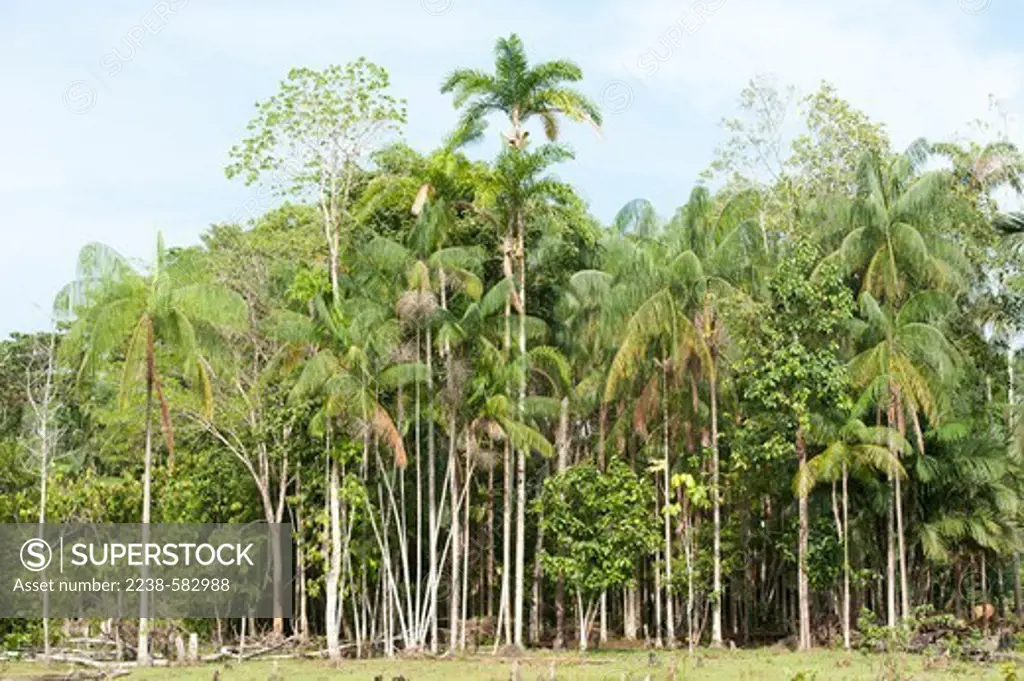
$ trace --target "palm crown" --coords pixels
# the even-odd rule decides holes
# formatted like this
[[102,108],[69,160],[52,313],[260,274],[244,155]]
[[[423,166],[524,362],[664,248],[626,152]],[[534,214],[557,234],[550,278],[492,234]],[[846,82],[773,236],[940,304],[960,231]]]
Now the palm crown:
[[525,145],[529,134],[521,128],[529,119],[536,117],[541,119],[546,137],[553,142],[559,136],[559,116],[566,116],[573,120],[590,122],[596,127],[601,125],[601,115],[597,106],[580,92],[565,85],[583,80],[582,70],[569,60],[554,60],[530,67],[519,35],[513,34],[506,38],[499,38],[495,46],[495,72],[491,74],[480,70],[464,68],[453,71],[442,83],[441,93],[454,93],[454,107],[464,109],[454,138],[464,142],[480,137],[486,125],[486,117],[494,113],[502,113],[509,117],[513,129],[508,138],[509,145],[522,149]]

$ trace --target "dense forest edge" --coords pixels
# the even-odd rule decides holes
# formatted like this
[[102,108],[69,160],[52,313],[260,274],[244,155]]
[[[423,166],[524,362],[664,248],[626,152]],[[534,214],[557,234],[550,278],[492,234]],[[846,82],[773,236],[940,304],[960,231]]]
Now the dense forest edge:
[[87,244],[54,305],[53,329],[0,340],[0,518],[6,523],[290,523],[294,530],[293,617],[267,620],[0,620],[4,648],[44,655],[76,636],[117,641],[117,655],[145,664],[172,654],[174,637],[190,631],[215,650],[247,640],[310,647],[332,659],[540,647],[586,649],[615,642],[688,650],[772,644],[881,650],[929,645],[965,653],[979,628],[1010,648],[1024,617],[1020,562],[1024,452],[1016,349],[1024,324],[1024,213],[1001,213],[996,198],[1021,195],[1024,156],[999,128],[976,124],[970,138],[893,146],[884,123],[873,121],[826,83],[803,97],[765,75],[750,80],[708,166],[669,218],[644,199],[631,200],[605,225],[557,171],[574,160],[560,136],[565,126],[602,127],[601,109],[578,89],[584,73],[568,59],[532,64],[518,36],[496,41],[493,70],[455,69],[440,84],[453,103],[451,135],[426,154],[401,141],[407,112],[383,68],[365,59],[323,69],[294,68],[270,97],[261,100],[226,160],[226,177],[259,189],[243,221],[214,224],[190,247],[167,247],[159,237],[151,260],[140,264],[99,243]]

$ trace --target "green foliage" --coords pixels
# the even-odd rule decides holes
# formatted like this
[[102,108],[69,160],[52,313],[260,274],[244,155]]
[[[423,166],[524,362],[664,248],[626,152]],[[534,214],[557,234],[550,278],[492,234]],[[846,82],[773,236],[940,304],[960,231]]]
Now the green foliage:
[[801,240],[784,256],[769,279],[770,299],[759,304],[747,315],[741,318],[744,330],[738,340],[742,353],[735,369],[745,393],[759,408],[773,414],[793,432],[799,427],[807,431],[811,412],[849,406],[847,373],[841,358],[840,333],[853,314],[853,299],[837,268],[827,266],[811,276],[818,262],[817,252],[810,243]]
[[613,461],[603,473],[591,464],[578,465],[546,480],[539,505],[541,524],[550,542],[543,555],[544,566],[550,574],[562,576],[571,588],[590,597],[607,589],[631,583],[634,578],[634,566],[637,559],[653,550],[658,545],[657,525],[649,510],[653,501],[653,491],[648,483],[640,478],[621,462]]

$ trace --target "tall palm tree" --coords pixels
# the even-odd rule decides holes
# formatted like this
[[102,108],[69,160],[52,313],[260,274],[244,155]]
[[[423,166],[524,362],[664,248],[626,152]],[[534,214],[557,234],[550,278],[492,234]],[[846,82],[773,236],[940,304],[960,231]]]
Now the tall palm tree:
[[667,229],[680,255],[677,260],[686,263],[684,271],[689,281],[688,309],[707,352],[707,363],[695,365],[708,379],[712,460],[713,554],[713,599],[711,645],[722,646],[721,521],[721,507],[718,423],[718,384],[719,362],[725,342],[725,331],[718,308],[726,298],[735,299],[736,287],[743,286],[749,290],[757,288],[767,252],[764,232],[757,218],[760,202],[758,191],[746,190],[728,198],[721,210],[717,210],[707,187],[697,186]]
[[[916,443],[920,452],[924,453],[924,439],[919,419],[923,413],[934,427],[939,424],[942,390],[952,376],[958,353],[946,337],[941,327],[943,320],[953,309],[952,299],[939,291],[925,291],[912,295],[895,313],[890,305],[885,310],[868,291],[860,295],[861,322],[854,324],[854,335],[865,349],[851,360],[850,369],[855,385],[865,391],[862,401],[877,404],[879,410],[887,414],[887,425],[898,430],[905,438],[908,418],[914,429]],[[906,574],[906,552],[903,523],[901,482],[899,476],[892,475],[899,563],[902,617],[910,617],[910,598]],[[892,587],[889,588],[889,618],[893,621],[895,606]],[[890,575],[890,584],[895,584],[894,574]],[[890,574],[894,567],[890,560]]]
[[861,289],[895,306],[916,288],[954,288],[962,278],[962,260],[955,248],[925,228],[929,212],[949,185],[949,175],[943,171],[920,172],[927,158],[929,146],[924,140],[918,140],[903,154],[888,160],[873,152],[865,154],[858,169],[858,195],[841,227],[846,230],[839,247],[822,262],[839,262],[846,271],[859,278]]
[[[845,649],[850,650],[850,575],[848,479],[850,471],[859,476],[869,476],[876,471],[903,477],[905,472],[894,450],[909,452],[910,446],[895,430],[885,427],[868,427],[859,419],[852,417],[846,420],[823,418],[815,413],[808,434],[808,443],[825,446],[824,450],[801,466],[794,481],[794,492],[801,498],[806,498],[815,485],[823,481],[832,482],[833,511],[838,535],[843,548],[843,599],[842,626]],[[841,481],[841,513],[835,498],[835,483]]]
[[[846,231],[839,246],[823,262],[837,262],[851,275],[859,278],[863,308],[895,320],[897,307],[915,290],[934,289],[953,290],[964,280],[962,258],[954,245],[926,229],[929,213],[949,184],[949,174],[941,170],[921,172],[932,147],[919,138],[902,154],[887,159],[877,152],[864,153],[857,171],[857,196],[839,224]],[[903,617],[909,617],[909,595],[907,591],[900,481],[895,477],[891,481],[895,503],[894,533],[901,548],[899,554]],[[875,394],[892,427],[903,413],[903,400],[925,398],[924,388],[917,390],[918,398],[910,397],[911,385],[903,385],[901,394],[895,382],[884,381],[886,395]],[[895,625],[895,561],[889,556],[888,622]],[[914,377],[905,372],[907,382]]]
[[[88,244],[80,251],[76,279],[62,290],[55,303],[58,312],[75,318],[66,342],[61,347],[77,365],[78,379],[86,379],[122,350],[124,358],[118,396],[123,409],[140,378],[145,391],[144,459],[142,525],[151,523],[151,494],[153,455],[153,411],[157,408],[171,467],[173,466],[174,438],[169,406],[163,391],[159,358],[164,357],[178,366],[185,381],[200,394],[207,417],[212,417],[211,357],[217,354],[225,333],[244,328],[248,321],[245,302],[236,292],[201,280],[187,255],[176,258],[165,248],[162,236],[158,235],[155,259],[150,269],[139,269],[110,247],[97,243]],[[138,658],[140,664],[149,664],[148,621],[144,602],[139,625]]]
[[930,145],[931,153],[945,158],[952,164],[950,169],[955,187],[961,188],[976,199],[987,195],[1003,186],[1008,186],[1019,194],[1024,190],[1021,177],[1024,172],[1024,159],[1016,145],[1006,140],[998,140],[984,144],[972,141],[963,145],[950,142],[935,143]]
[[523,128],[532,118],[540,118],[548,141],[556,141],[560,130],[560,116],[600,126],[602,119],[598,107],[589,99],[568,84],[578,82],[583,78],[582,70],[572,61],[556,60],[530,66],[522,40],[515,33],[506,38],[499,38],[494,46],[495,68],[494,74],[467,68],[457,69],[447,76],[441,87],[442,94],[453,93],[455,108],[464,109],[455,139],[468,140],[479,136],[486,125],[486,117],[497,112],[508,118],[512,130],[505,135],[509,145],[520,150],[526,147],[528,132]]
[[[290,399],[296,401],[308,398],[318,399],[320,406],[309,427],[316,435],[325,435],[328,444],[329,470],[327,506],[330,550],[326,552],[326,629],[328,653],[334,660],[340,656],[340,595],[342,560],[348,548],[342,544],[342,520],[341,477],[337,460],[330,451],[330,435],[339,426],[354,439],[363,441],[363,469],[368,468],[371,436],[381,439],[392,451],[396,468],[404,468],[407,462],[406,450],[401,436],[390,414],[380,400],[383,376],[382,358],[391,357],[399,335],[398,324],[387,309],[373,301],[350,298],[330,302],[318,297],[314,302],[314,319],[289,311],[277,311],[268,321],[268,332],[308,355],[301,365],[301,372],[292,389]],[[419,639],[412,634],[411,623],[405,622],[405,639],[414,647]],[[391,579],[390,553],[382,548],[384,570]]]
[[[565,152],[556,147],[544,147],[532,156],[525,153],[529,134],[524,125],[533,118],[540,118],[546,138],[551,142],[558,138],[561,116],[601,126],[600,110],[592,101],[569,85],[583,79],[582,70],[569,60],[556,60],[530,66],[521,38],[514,34],[506,38],[500,38],[495,45],[495,69],[493,74],[473,69],[457,69],[443,81],[440,92],[453,94],[453,105],[463,111],[454,139],[467,141],[481,136],[489,115],[499,113],[507,117],[512,129],[506,135],[508,149],[497,159],[497,175],[504,180],[502,190],[507,207],[502,216],[507,228],[504,249],[505,274],[517,282],[515,306],[519,316],[519,355],[526,356],[526,215],[531,212],[531,198],[552,188],[540,175],[552,162],[565,158]],[[515,645],[522,647],[525,559],[525,453],[517,452],[517,500],[519,504],[517,515],[515,608]],[[525,397],[525,374],[519,388],[519,409],[523,412]]]
[[[389,276],[404,275],[409,285],[398,300],[400,317],[408,317],[417,330],[417,355],[420,354],[419,332],[424,330],[426,338],[426,387],[428,394],[428,414],[433,414],[434,377],[433,356],[435,351],[433,341],[438,309],[443,316],[449,312],[449,300],[456,290],[464,292],[473,300],[480,298],[482,285],[474,271],[482,267],[483,253],[480,247],[444,247],[452,219],[447,204],[439,198],[428,204],[426,200],[413,206],[419,220],[410,234],[408,247],[382,237],[375,238],[364,251],[373,265]],[[427,446],[429,539],[428,543],[430,598],[428,609],[431,614],[432,648],[437,646],[437,589],[440,568],[437,555],[440,533],[438,512],[436,505],[434,417],[428,419],[428,435]],[[457,621],[459,584],[458,564],[461,550],[456,508],[459,498],[457,491],[456,423],[449,422],[449,458],[448,465],[453,528],[450,615],[452,623]],[[450,377],[454,373],[450,339],[445,338],[440,347],[440,355],[446,364],[445,371]],[[454,652],[459,634],[453,625],[450,635],[450,650]],[[450,419],[456,419],[457,410],[453,408],[449,410]]]
[[[718,424],[718,369],[725,342],[725,334],[718,308],[726,300],[744,296],[736,285],[744,284],[755,289],[759,264],[765,253],[764,235],[756,218],[759,196],[753,191],[741,192],[729,198],[720,210],[715,206],[709,191],[701,185],[692,191],[688,201],[665,227],[659,227],[648,203],[641,201],[630,202],[616,215],[616,228],[650,244],[645,252],[653,257],[655,271],[647,284],[638,284],[645,279],[630,275],[630,287],[653,284],[656,291],[648,301],[671,296],[671,305],[687,319],[688,332],[696,335],[684,342],[689,350],[675,357],[679,369],[685,367],[696,374],[696,380],[707,379],[709,390],[710,431],[707,443],[711,450],[712,500],[714,532],[713,561],[712,646],[722,645],[721,576],[721,508]],[[628,376],[634,368],[626,358],[641,351],[654,336],[663,331],[656,317],[665,314],[643,303],[630,321],[609,375],[609,387]],[[659,280],[665,288],[657,290]]]

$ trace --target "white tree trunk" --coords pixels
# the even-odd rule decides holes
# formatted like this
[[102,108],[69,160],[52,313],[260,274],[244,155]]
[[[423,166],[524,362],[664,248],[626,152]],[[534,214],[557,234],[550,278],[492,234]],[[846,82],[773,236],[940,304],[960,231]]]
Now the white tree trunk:
[[[147,386],[144,466],[142,523],[143,527],[143,542],[148,541],[148,527],[151,517],[151,486],[152,464],[152,383],[150,379]],[[137,661],[140,666],[145,666],[151,663],[149,652],[149,634],[148,607],[146,594],[142,592],[138,633]]]
[[[329,551],[327,557],[325,621],[326,645],[330,659],[340,659],[340,636],[339,625],[341,613],[340,602],[340,585],[342,554],[341,521],[340,514],[340,484],[337,464],[333,459],[330,463],[328,499],[329,525]],[[330,447],[328,443],[328,456],[330,456]]]
[[711,492],[713,503],[713,587],[714,595],[712,603],[712,626],[711,643],[712,647],[718,647],[723,645],[722,632],[722,593],[721,570],[721,517],[720,468],[717,417],[717,374],[713,368],[710,384],[710,414],[712,435],[711,439],[712,455],[712,488]]
[[848,490],[848,470],[844,461],[842,473],[843,532],[844,570],[843,622],[844,648],[848,651],[851,647],[850,624],[850,569],[849,546]]
[[[807,495],[802,493],[798,495],[799,527],[798,549],[798,600],[799,622],[799,650],[809,650],[812,646],[810,627],[810,598],[807,568],[807,563],[809,532],[809,516]],[[802,430],[798,426],[797,439],[797,448],[800,470],[806,465],[806,447]]]
[[668,511],[672,494],[671,489],[671,466],[668,399],[668,387],[667,362],[662,362],[664,386],[662,396],[663,418],[663,443],[665,460],[664,479],[664,492],[665,498],[663,510],[665,511],[663,521],[664,534],[665,568],[666,643],[669,648],[675,648],[674,599],[672,586],[672,554],[671,531],[671,518]]

